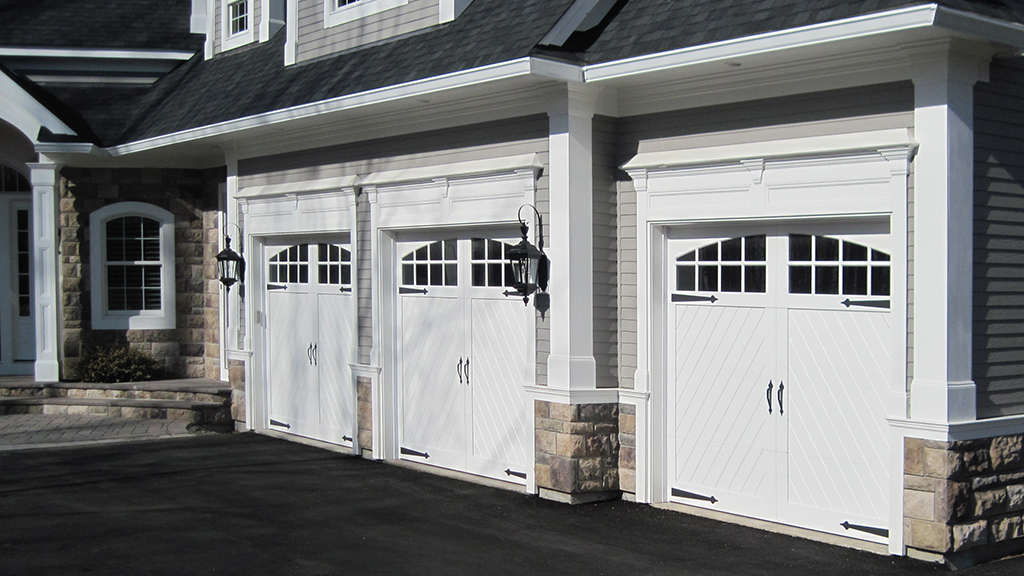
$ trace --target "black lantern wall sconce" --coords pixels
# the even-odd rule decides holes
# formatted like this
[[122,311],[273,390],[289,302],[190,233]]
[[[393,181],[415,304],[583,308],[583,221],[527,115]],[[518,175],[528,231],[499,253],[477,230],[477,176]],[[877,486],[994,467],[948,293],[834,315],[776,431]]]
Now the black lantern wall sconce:
[[[543,225],[541,216],[533,205],[525,204],[519,208],[518,216],[522,237],[521,242],[509,249],[506,254],[513,271],[513,287],[517,292],[507,292],[506,295],[522,295],[524,304],[528,304],[530,296],[534,294],[534,305],[543,318],[550,305],[550,295],[546,292],[549,278],[549,260],[544,251]],[[537,218],[538,229],[537,233],[538,247],[531,244],[528,239],[528,225],[524,220],[522,214],[523,209],[528,207],[533,210]]]
[[244,297],[244,282],[245,262],[243,257],[230,248],[231,240],[229,236],[225,235],[225,248],[218,253],[216,257],[220,282],[224,285],[229,292],[232,286],[237,282],[240,284],[239,289],[239,294]]

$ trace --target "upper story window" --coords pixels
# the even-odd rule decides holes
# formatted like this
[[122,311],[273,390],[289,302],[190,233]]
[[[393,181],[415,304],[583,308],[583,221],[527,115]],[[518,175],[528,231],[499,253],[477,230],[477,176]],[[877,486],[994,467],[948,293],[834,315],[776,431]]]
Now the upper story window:
[[253,6],[255,0],[221,0],[221,50],[226,51],[254,42],[254,15]]
[[407,5],[410,0],[324,0],[324,17],[325,27],[331,27],[354,21],[389,10]]
[[90,254],[92,321],[94,329],[170,329],[175,327],[174,260],[174,216],[169,212],[153,205],[135,202],[123,202],[102,208],[90,215]]

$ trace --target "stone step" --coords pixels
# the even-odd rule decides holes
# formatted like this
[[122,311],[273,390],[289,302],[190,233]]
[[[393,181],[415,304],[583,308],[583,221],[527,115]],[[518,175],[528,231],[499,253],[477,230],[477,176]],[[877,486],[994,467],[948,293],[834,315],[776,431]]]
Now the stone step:
[[129,418],[164,419],[188,422],[192,426],[215,431],[230,431],[233,427],[230,404],[231,390],[227,383],[213,380],[195,379],[102,384],[74,382],[39,383],[23,379],[2,379],[0,383],[0,414],[85,414]]

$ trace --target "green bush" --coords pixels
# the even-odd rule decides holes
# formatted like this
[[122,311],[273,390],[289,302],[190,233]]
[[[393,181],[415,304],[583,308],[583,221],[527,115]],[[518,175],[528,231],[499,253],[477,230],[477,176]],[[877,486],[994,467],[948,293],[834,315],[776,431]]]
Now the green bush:
[[152,380],[158,378],[161,373],[161,365],[147,352],[127,348],[104,347],[86,350],[78,362],[76,369],[79,379],[85,382],[110,383]]

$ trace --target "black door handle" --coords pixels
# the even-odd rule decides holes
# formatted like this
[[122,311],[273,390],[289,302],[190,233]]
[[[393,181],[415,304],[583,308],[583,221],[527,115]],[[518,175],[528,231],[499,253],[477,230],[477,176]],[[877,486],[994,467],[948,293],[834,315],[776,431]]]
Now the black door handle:
[[312,353],[313,345],[314,344],[310,343],[307,349],[307,356],[308,362],[311,366],[313,364],[313,360]]
[[784,385],[781,380],[778,389],[778,402],[780,413],[780,415],[784,413],[783,406],[783,395]]
[[468,356],[466,359],[465,371],[466,379],[466,384],[469,385],[470,383],[470,360]]
[[457,365],[457,370],[459,378],[460,386],[463,382],[462,371],[463,358],[462,360],[461,356]]
[[312,354],[313,362],[314,365],[318,365],[318,344],[313,344]]
[[770,415],[772,412],[772,398],[773,384],[771,380],[770,381],[766,393],[767,402],[768,406],[768,411]]

